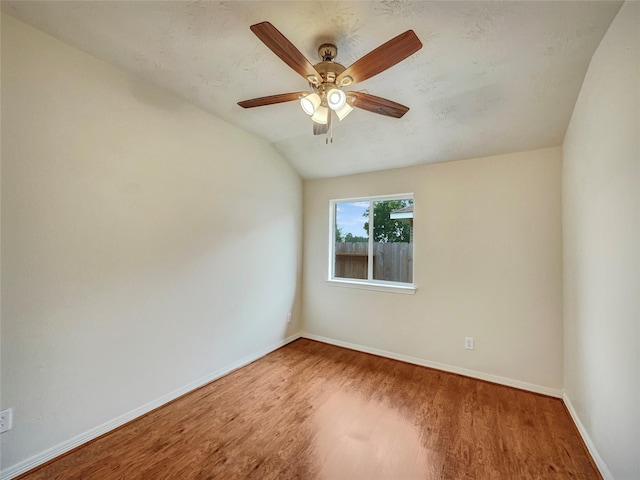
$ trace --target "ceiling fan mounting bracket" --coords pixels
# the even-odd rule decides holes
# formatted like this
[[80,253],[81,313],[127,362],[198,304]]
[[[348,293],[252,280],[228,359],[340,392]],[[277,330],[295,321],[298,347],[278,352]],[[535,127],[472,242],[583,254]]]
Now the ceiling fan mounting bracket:
[[337,56],[338,50],[334,44],[326,43],[320,46],[318,50],[318,54],[320,58],[323,62],[328,61],[332,61]]

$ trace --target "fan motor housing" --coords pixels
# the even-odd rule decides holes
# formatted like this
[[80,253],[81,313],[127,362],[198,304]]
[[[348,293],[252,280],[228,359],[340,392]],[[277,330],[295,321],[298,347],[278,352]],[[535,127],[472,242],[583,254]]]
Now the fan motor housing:
[[323,61],[313,66],[316,70],[321,76],[324,83],[335,83],[337,76],[341,74],[345,70],[344,66],[336,62],[330,61]]

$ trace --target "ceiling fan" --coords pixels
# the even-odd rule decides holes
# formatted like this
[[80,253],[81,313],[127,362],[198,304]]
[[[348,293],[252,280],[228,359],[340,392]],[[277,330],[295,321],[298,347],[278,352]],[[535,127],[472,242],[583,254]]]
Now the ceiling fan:
[[286,64],[308,81],[311,91],[301,91],[268,96],[237,102],[242,108],[249,108],[299,100],[302,108],[313,120],[313,133],[317,135],[327,133],[331,125],[332,111],[342,121],[355,107],[379,114],[400,119],[410,108],[393,101],[362,92],[346,91],[342,88],[367,80],[400,62],[419,50],[423,45],[413,31],[409,30],[388,41],[358,60],[347,68],[333,60],[337,54],[337,46],[328,43],[320,46],[318,51],[321,61],[315,65],[311,64],[299,50],[279,31],[270,22],[261,22],[250,27],[254,34]]

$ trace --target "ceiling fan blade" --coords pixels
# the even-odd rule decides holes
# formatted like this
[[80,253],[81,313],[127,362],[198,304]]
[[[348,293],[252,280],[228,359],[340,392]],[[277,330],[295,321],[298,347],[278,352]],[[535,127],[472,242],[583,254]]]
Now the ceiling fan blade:
[[361,92],[352,92],[352,91],[347,94],[356,98],[352,101],[352,106],[375,113],[396,118],[401,118],[410,108],[393,101],[365,93]]
[[244,108],[249,108],[269,105],[286,102],[297,100],[302,96],[308,94],[308,92],[291,92],[293,93],[288,93],[269,96],[252,99],[239,102],[237,104]]
[[358,60],[340,74],[336,80],[337,85],[347,76],[352,78],[354,84],[368,79],[397,64],[422,48],[422,44],[416,35],[412,30],[408,30],[385,43]]
[[313,134],[316,135],[322,135],[327,133],[329,129],[329,123],[323,124],[313,121]]
[[301,76],[307,79],[311,76],[314,76],[321,81],[321,76],[313,66],[295,46],[280,32],[269,22],[261,22],[250,27],[254,34],[270,49],[282,60]]

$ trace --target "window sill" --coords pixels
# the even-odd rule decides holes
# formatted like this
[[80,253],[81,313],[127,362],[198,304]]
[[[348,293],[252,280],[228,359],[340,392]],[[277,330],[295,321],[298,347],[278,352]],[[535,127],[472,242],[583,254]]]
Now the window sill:
[[367,282],[354,280],[334,279],[325,280],[328,285],[336,287],[343,287],[387,292],[391,293],[411,295],[415,294],[416,289],[415,285],[409,284],[398,284],[400,285]]

